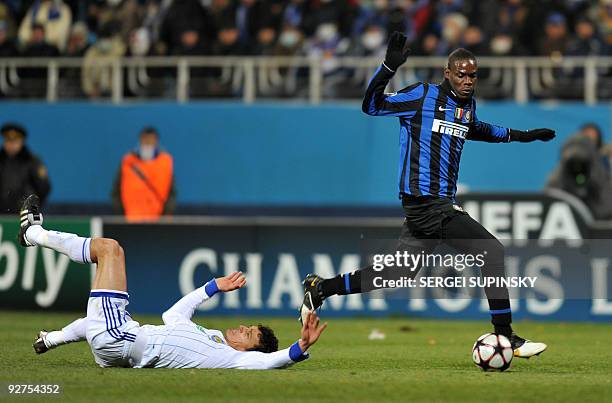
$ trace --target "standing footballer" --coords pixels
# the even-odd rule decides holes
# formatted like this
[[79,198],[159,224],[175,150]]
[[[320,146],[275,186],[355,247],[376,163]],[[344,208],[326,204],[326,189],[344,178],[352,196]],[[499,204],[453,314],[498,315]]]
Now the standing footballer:
[[[504,247],[495,237],[457,205],[455,199],[461,153],[466,140],[492,142],[490,143],[548,141],[555,137],[555,131],[548,129],[537,129],[525,131],[504,128],[478,120],[474,92],[477,79],[477,64],[475,56],[467,50],[460,48],[450,53],[442,84],[416,83],[393,94],[385,94],[384,90],[396,71],[406,60],[409,53],[406,36],[395,31],[390,38],[384,62],[376,71],[366,91],[362,108],[365,113],[372,116],[391,116],[399,118],[400,128],[399,193],[405,213],[405,220],[400,236],[398,250],[432,251],[432,239],[438,240],[462,253],[481,254],[484,244],[488,255],[481,273],[488,276],[504,276]],[[377,288],[370,280],[386,272],[375,272],[373,265],[328,279],[311,274],[304,281],[305,294],[301,312],[303,318],[311,310],[319,308],[328,296],[367,292]],[[485,291],[495,332],[510,338],[515,356],[527,358],[541,353],[547,348],[546,344],[525,340],[513,332],[511,325],[512,315],[507,287],[488,287]],[[391,276],[390,267],[385,274]],[[416,276],[417,269],[410,274]]]

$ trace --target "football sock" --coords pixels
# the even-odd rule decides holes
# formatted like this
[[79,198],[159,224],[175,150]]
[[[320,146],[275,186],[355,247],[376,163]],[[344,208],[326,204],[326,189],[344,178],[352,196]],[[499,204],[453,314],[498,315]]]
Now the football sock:
[[91,263],[90,250],[91,238],[80,237],[76,234],[47,230],[39,225],[32,225],[27,230],[25,235],[28,241],[33,244],[49,248],[66,255],[73,261],[80,263]]
[[512,333],[512,327],[510,326],[494,326],[494,330],[496,334],[500,334],[506,336],[509,340]]
[[53,348],[64,344],[81,341],[86,339],[86,332],[87,318],[80,318],[65,326],[62,330],[49,332],[45,338],[45,345],[49,348]]
[[362,290],[361,275],[361,271],[358,270],[353,272],[341,274],[332,278],[323,280],[321,283],[321,292],[325,298],[332,295],[344,295],[369,291]]
[[[386,267],[380,271],[373,270],[375,266],[371,265],[364,268],[348,273],[341,274],[332,278],[321,281],[321,292],[325,298],[332,295],[343,295],[359,293],[366,293],[378,289],[374,285],[374,279],[377,277],[382,277],[386,279],[397,279],[405,273],[392,266]],[[418,270],[410,272],[410,276],[414,278],[418,272]]]
[[512,318],[510,303],[509,299],[488,299],[491,317],[491,321],[495,329],[495,333],[501,334],[505,336],[510,337],[512,330],[511,326]]

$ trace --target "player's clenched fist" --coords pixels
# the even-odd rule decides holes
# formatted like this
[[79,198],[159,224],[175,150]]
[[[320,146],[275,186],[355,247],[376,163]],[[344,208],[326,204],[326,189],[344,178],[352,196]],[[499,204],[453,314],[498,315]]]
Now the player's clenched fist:
[[329,323],[325,322],[323,325],[319,325],[320,320],[317,314],[313,311],[308,313],[308,314],[302,328],[301,333],[301,337],[299,341],[300,348],[305,352],[311,345],[315,344],[321,334],[325,329]]
[[226,292],[232,291],[238,289],[242,287],[246,284],[246,280],[242,272],[238,271],[232,273],[227,276],[215,279],[219,291]]
[[385,58],[384,63],[390,70],[395,71],[405,62],[408,56],[411,51],[407,46],[408,42],[407,37],[403,34],[395,30],[392,34],[389,40]]

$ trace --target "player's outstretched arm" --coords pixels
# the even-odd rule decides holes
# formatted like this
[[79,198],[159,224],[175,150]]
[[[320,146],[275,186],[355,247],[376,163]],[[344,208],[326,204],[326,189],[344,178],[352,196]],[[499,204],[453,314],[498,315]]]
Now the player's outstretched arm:
[[531,142],[539,140],[540,141],[549,141],[555,138],[556,135],[554,130],[546,128],[539,128],[525,131],[510,129],[509,132],[509,136],[510,141],[515,142]]
[[544,128],[525,131],[511,129],[484,122],[479,120],[476,111],[476,100],[472,99],[472,112],[473,120],[467,136],[467,140],[489,142],[493,143],[508,142],[530,142],[538,140],[543,141],[551,141],[555,136],[555,130]]
[[198,306],[213,296],[218,292],[229,292],[241,288],[246,285],[246,280],[242,272],[233,272],[227,276],[213,279],[208,282],[203,286],[198,288],[186,295],[174,304],[172,307],[162,314],[163,321],[165,325],[183,322],[189,322]]
[[235,351],[232,359],[231,368],[242,369],[267,369],[284,368],[298,362],[305,360],[309,357],[307,349],[317,342],[320,336],[327,326],[327,322],[321,325],[318,317],[314,311],[309,313],[302,327],[300,339],[293,344],[288,348],[270,353],[266,353],[251,351],[244,352],[240,351]]
[[395,94],[385,94],[384,91],[395,72],[407,59],[410,52],[407,37],[403,34],[396,31],[390,37],[384,62],[376,71],[369,83],[365,93],[362,108],[363,112],[369,115],[376,116],[409,116],[417,110],[424,94],[423,85],[419,83]]

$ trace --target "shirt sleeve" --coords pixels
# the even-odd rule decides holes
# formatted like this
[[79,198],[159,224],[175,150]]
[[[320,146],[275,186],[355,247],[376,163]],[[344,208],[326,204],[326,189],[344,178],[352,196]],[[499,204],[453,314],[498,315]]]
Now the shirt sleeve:
[[231,368],[240,369],[256,369],[263,370],[268,369],[285,368],[294,364],[305,360],[309,358],[308,353],[302,351],[297,340],[293,345],[288,348],[272,353],[265,353],[253,351],[249,351],[245,352],[237,351],[234,356],[230,365]]
[[383,63],[376,71],[374,75],[370,81],[366,90],[362,106],[363,113],[373,116],[379,116],[412,117],[416,112],[420,108],[424,94],[424,84],[417,83],[393,94],[386,94],[384,91],[394,73]]
[[477,118],[476,107],[476,101],[472,100],[472,106],[473,120],[467,136],[467,140],[488,142],[493,143],[510,142],[509,129],[507,128],[491,124],[481,121]]
[[178,301],[170,308],[162,314],[162,319],[165,325],[180,323],[190,323],[196,309],[203,303],[219,292],[215,279],[212,279],[203,286],[198,288],[186,295]]

